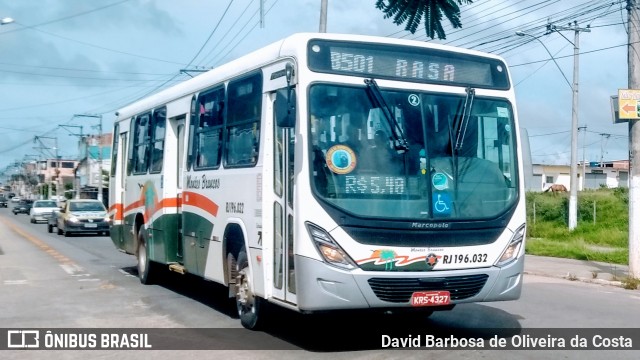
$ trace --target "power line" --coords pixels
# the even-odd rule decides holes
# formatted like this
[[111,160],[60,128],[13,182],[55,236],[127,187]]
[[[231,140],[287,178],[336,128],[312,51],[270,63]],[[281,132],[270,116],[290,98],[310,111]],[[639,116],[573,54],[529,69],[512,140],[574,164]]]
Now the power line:
[[234,0],[231,0],[217,23],[214,28],[211,32],[208,37],[194,56],[185,67],[189,67],[202,51],[213,35],[218,28],[228,11],[231,5],[233,4]]
[[26,28],[32,29],[36,27],[47,25],[58,22],[64,21],[73,18],[89,14],[95,12],[100,11],[129,1],[131,0],[123,0],[118,2],[109,4],[101,7],[70,15],[60,18],[29,26],[21,24],[24,28],[13,29],[0,33],[0,35],[24,30]]
[[566,130],[566,131],[557,132],[544,134],[532,135],[527,136],[530,138],[532,137],[547,136],[551,135],[564,134],[570,132],[570,130]]
[[[630,45],[628,44],[620,44],[622,45],[618,45],[587,51],[581,52],[577,55],[589,54],[590,53],[598,52],[611,49]],[[538,60],[525,63],[517,64],[513,64],[509,66],[511,67],[515,67],[533,64],[543,62],[549,61],[552,59],[545,59],[541,60]],[[570,55],[559,56],[555,58],[558,59],[570,57],[573,57],[573,54]],[[640,41],[638,42],[634,42],[636,43],[640,43]]]

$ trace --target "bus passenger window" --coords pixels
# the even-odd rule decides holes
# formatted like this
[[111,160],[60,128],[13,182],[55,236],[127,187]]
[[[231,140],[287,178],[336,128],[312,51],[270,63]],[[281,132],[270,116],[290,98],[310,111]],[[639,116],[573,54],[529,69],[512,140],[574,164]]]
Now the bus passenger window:
[[134,130],[132,166],[133,173],[136,174],[146,173],[148,168],[149,158],[148,160],[149,152],[149,141],[150,143],[149,128],[150,114],[148,113],[136,117],[134,124]]
[[154,110],[151,133],[152,136],[151,141],[151,157],[150,172],[159,172],[162,170],[162,166],[164,151],[165,130],[166,120],[166,108]]
[[205,92],[198,97],[197,109],[198,123],[196,129],[195,145],[196,151],[195,168],[211,168],[219,166],[221,157],[220,157],[222,142],[223,117],[225,104],[224,99],[224,88],[220,87],[216,89]]
[[257,73],[248,77],[230,82],[227,89],[228,97],[227,125],[226,128],[227,139],[225,161],[225,166],[252,166],[256,164],[258,160],[260,135],[260,126],[262,103],[262,73]]

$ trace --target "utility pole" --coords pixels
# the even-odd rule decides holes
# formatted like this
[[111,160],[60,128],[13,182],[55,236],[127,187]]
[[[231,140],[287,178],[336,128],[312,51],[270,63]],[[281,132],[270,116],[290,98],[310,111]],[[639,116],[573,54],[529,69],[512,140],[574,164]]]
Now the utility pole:
[[328,0],[321,0],[321,6],[320,21],[319,32],[324,33],[326,33],[327,17],[327,9],[328,3],[327,5]]
[[60,188],[61,183],[60,178],[61,178],[60,173],[60,158],[58,150],[58,141],[56,136],[55,141],[55,147],[56,167],[56,201],[60,201],[61,200],[60,195]]
[[264,0],[260,0],[260,28],[264,28]]
[[585,175],[586,177],[586,162],[585,158],[586,144],[586,132],[587,126],[585,125],[578,128],[578,131],[584,131],[583,135],[583,139],[582,166],[582,183],[581,190],[585,190],[586,180]]
[[571,136],[570,192],[569,199],[569,217],[568,226],[570,231],[574,230],[577,225],[577,162],[578,122],[578,88],[579,66],[579,34],[581,31],[590,32],[590,28],[579,28],[576,20],[574,23],[566,27],[561,26],[549,25],[548,28],[551,31],[555,31],[564,37],[560,32],[568,30],[574,31],[574,41],[572,42],[565,37],[565,39],[574,45],[574,53],[573,84],[572,88],[573,92],[572,111]]
[[[629,276],[633,278],[640,278],[640,223],[638,219],[640,216],[640,125],[639,120],[629,120],[629,164],[630,168],[629,191]],[[640,51],[640,14],[638,0],[627,0],[628,22],[628,89],[640,89],[640,61],[639,57]]]
[[99,119],[98,130],[99,130],[98,141],[98,160],[97,158],[98,164],[98,190],[97,199],[103,202],[103,182],[102,167],[103,159],[102,138],[103,137],[102,130],[102,115],[88,114],[74,114],[73,117],[86,117],[95,118]]
[[[39,136],[34,136],[34,142],[39,142],[42,150],[48,150],[52,149],[52,148],[45,146],[41,139],[50,139],[55,141],[55,146],[53,149],[56,151],[53,155],[55,157],[56,165],[56,186],[58,182],[60,170],[59,169],[59,163],[58,152],[57,137]],[[52,190],[53,182],[50,176],[49,182],[47,198],[51,200],[52,194]],[[56,195],[58,195],[59,190],[57,185],[56,190]],[[49,171],[48,164],[47,165],[47,171]],[[49,152],[50,156],[51,154],[50,150]]]
[[103,159],[103,152],[102,143],[103,139],[102,122],[102,117],[100,114],[99,121],[99,136],[98,143],[99,155],[98,162],[99,172],[98,186],[98,197],[97,197],[100,202],[103,202],[103,181],[104,183],[103,174],[103,165],[102,167]]
[[599,163],[600,167],[604,167],[604,149],[606,145],[606,143],[605,139],[607,139],[608,140],[611,135],[612,134],[602,133],[599,135],[602,136],[601,143],[601,152],[600,161]]
[[[85,151],[84,150],[87,163],[88,168],[88,145],[84,138],[83,131],[83,126],[71,125],[58,125],[61,127],[70,132],[69,136],[78,136],[81,143],[84,143]],[[76,169],[74,181],[75,197],[76,199],[80,199],[80,185],[79,180],[77,176],[77,169]],[[79,134],[73,133],[66,128],[79,128],[80,130]]]

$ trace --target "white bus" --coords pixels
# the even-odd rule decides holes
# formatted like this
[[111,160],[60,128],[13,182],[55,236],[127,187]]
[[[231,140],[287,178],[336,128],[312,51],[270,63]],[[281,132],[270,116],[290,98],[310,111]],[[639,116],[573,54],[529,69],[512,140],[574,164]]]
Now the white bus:
[[137,256],[140,282],[151,283],[160,265],[183,274],[191,274],[228,286],[230,298],[235,298],[241,323],[246,328],[259,328],[267,302],[305,313],[340,309],[409,310],[429,315],[436,310],[447,310],[460,303],[519,299],[521,293],[525,234],[525,201],[515,95],[506,63],[495,55],[427,43],[371,36],[308,33],[291,36],[119,110],[115,124],[110,191],[111,238],[119,250]]

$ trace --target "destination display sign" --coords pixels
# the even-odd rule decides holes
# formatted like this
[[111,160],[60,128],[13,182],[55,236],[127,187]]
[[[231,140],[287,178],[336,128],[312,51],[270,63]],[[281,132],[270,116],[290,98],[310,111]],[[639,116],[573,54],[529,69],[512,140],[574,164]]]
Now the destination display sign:
[[506,66],[501,60],[442,50],[407,46],[320,40],[311,40],[308,49],[309,67],[312,71],[417,82],[507,90],[510,86]]

